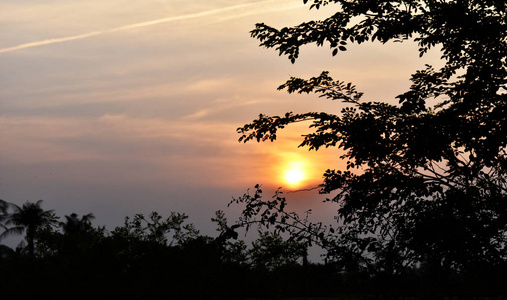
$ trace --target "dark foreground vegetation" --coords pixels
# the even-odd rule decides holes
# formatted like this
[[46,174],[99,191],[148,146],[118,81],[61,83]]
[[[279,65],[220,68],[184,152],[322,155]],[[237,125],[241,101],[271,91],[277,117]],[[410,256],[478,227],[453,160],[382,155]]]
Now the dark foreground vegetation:
[[319,263],[308,263],[306,244],[282,237],[270,231],[259,232],[258,239],[248,245],[238,237],[221,212],[216,212],[217,237],[200,235],[194,226],[185,222],[187,215],[174,213],[165,219],[155,212],[146,217],[140,214],[125,219],[125,223],[111,231],[92,225],[93,214],[80,217],[76,214],[65,216],[63,222],[51,211],[42,210],[41,202],[27,203],[20,207],[1,200],[2,213],[0,220],[4,229],[1,238],[11,234],[24,233],[25,240],[14,249],[0,244],[0,285],[3,299],[268,299],[325,297],[329,299],[400,299],[486,296],[495,297],[506,295],[507,263],[493,267],[484,265],[471,272],[457,272],[423,264],[414,268],[408,268],[401,274],[390,274],[380,266],[373,266],[368,272],[353,265],[354,261]]

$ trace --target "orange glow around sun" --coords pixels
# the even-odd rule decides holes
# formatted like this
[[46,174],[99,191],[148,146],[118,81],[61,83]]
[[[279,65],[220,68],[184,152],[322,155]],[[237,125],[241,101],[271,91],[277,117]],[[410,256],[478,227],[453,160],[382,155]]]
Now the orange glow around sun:
[[307,129],[307,124],[300,123],[283,131],[283,135],[278,136],[276,143],[252,144],[247,143],[246,146],[250,147],[249,151],[258,154],[254,159],[245,162],[252,165],[252,171],[245,178],[246,183],[253,182],[261,183],[268,187],[274,189],[280,188],[284,191],[309,190],[318,187],[322,182],[324,172],[328,169],[343,169],[343,163],[339,156],[341,154],[334,149],[328,148],[319,149],[319,151],[308,151],[308,148],[302,147],[298,147],[301,139],[301,132]]

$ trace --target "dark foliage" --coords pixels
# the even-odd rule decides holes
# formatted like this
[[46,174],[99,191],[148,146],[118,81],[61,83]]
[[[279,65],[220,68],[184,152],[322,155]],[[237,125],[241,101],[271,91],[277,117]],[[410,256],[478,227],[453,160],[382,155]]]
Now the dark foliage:
[[500,295],[505,292],[494,279],[504,276],[502,269],[506,265],[507,209],[507,126],[507,6],[505,1],[459,0],[436,1],[430,0],[386,1],[304,0],[316,9],[325,5],[336,5],[338,12],[323,21],[312,21],[288,28],[277,29],[259,23],[251,33],[264,47],[274,48],[294,62],[298,57],[300,47],[307,44],[330,45],[333,55],[345,50],[349,43],[404,41],[417,42],[421,57],[432,48],[440,51],[443,65],[439,70],[429,65],[413,74],[411,88],[397,97],[399,106],[383,102],[361,102],[362,95],[353,84],[334,80],[325,72],[308,80],[293,77],[278,88],[293,93],[315,93],[326,99],[342,101],[346,106],[339,115],[324,112],[288,113],[282,116],[261,115],[251,123],[239,128],[240,141],[275,141],[278,131],[293,123],[308,121],[310,130],[304,137],[301,145],[315,151],[325,146],[342,149],[342,158],[347,164],[346,170],[325,170],[321,192],[334,194],[328,200],[340,204],[336,225],[324,226],[285,210],[286,200],[278,194],[271,200],[262,200],[259,188],[253,196],[248,194],[235,200],[246,205],[237,226],[260,224],[290,234],[293,239],[317,244],[327,249],[327,259],[344,271],[371,275],[380,284],[377,290],[385,294],[399,291],[399,283],[416,270],[439,278],[424,286],[432,286],[436,295],[444,290],[453,294],[473,277],[477,280],[466,286],[469,290]]
[[[33,254],[0,245],[0,280],[1,295],[7,299],[111,299],[265,299],[331,297],[349,297],[353,294],[362,299],[372,299],[381,294],[385,296],[406,296],[423,298],[438,295],[463,297],[473,295],[485,296],[482,291],[488,290],[488,295],[500,295],[506,291],[498,288],[507,278],[505,263],[495,266],[495,277],[488,277],[478,264],[475,273],[461,273],[450,270],[444,272],[430,263],[425,263],[417,268],[407,269],[401,274],[363,272],[352,258],[346,261],[346,268],[338,261],[331,261],[324,264],[309,263],[305,258],[307,254],[305,239],[284,239],[273,231],[259,232],[259,237],[249,248],[244,241],[223,237],[230,229],[222,212],[212,219],[218,224],[219,234],[216,238],[201,235],[191,224],[185,224],[186,214],[173,213],[166,219],[154,212],[147,218],[140,214],[126,219],[125,224],[109,232],[102,227],[93,227],[90,221],[91,213],[80,218],[75,214],[66,217],[67,222],[62,222],[62,232],[50,227],[40,228],[36,234],[37,246]],[[86,225],[73,227],[81,230],[68,230],[69,222],[80,223],[84,221]],[[300,222],[315,229],[320,227],[305,220],[293,221]],[[279,195],[273,201],[284,202],[284,198]],[[325,240],[317,238],[317,242]]]
[[52,211],[46,211],[41,208],[42,200],[40,200],[35,203],[26,202],[22,207],[17,205],[0,199],[0,225],[4,230],[0,235],[0,240],[12,235],[25,233],[27,245],[25,248],[20,244],[20,249],[27,251],[30,255],[34,255],[37,240],[36,235],[39,230],[44,229],[50,229],[57,225],[57,218]]
[[[238,241],[226,236],[229,229],[224,214],[219,211],[213,220],[218,224],[219,235],[215,238],[201,235],[191,224],[185,224],[186,214],[172,213],[166,219],[154,212],[148,218],[139,213],[132,218],[127,217],[124,224],[109,232],[102,227],[92,227],[91,222],[93,215],[89,214],[80,217],[76,214],[65,216],[66,222],[61,222],[61,232],[53,227],[39,228],[35,234],[36,246],[33,253],[13,250],[6,246],[0,245],[0,285],[2,297],[6,299],[224,299],[242,299],[251,297],[274,298],[285,296],[300,296],[304,293],[327,296],[340,289],[332,278],[339,278],[332,268],[312,264],[302,265],[297,261],[305,252],[299,243],[284,241],[280,236],[265,232],[249,249],[244,241]],[[320,286],[318,290],[307,291],[308,286]]]

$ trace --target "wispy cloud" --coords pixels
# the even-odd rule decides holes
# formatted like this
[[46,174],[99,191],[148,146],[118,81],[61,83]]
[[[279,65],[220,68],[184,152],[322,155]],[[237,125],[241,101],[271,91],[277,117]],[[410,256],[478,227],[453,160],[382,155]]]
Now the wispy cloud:
[[[72,36],[48,39],[22,44],[15,46],[0,49],[0,53],[5,53],[23,49],[70,41],[88,38],[99,35],[120,31],[156,25],[175,21],[200,18],[225,12],[231,11],[263,5],[272,2],[276,2],[276,0],[267,0],[258,2],[235,5],[196,13],[170,17],[137,23],[100,31],[96,31]],[[290,6],[285,9],[293,9],[295,6]],[[278,8],[277,11],[282,9]]]
[[66,37],[58,38],[47,39],[45,40],[27,43],[11,47],[5,48],[0,49],[0,53],[12,52],[13,51],[40,46],[51,44],[58,43],[75,40],[82,39],[98,35],[105,33],[109,31],[113,31],[114,30],[109,30],[107,31],[97,31],[91,32],[84,34]]

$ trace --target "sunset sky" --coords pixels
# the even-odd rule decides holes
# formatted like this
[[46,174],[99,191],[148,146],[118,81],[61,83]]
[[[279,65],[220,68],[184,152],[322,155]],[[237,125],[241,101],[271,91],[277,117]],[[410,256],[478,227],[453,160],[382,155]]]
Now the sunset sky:
[[[236,128],[256,118],[259,113],[280,115],[286,112],[326,111],[339,113],[342,105],[309,95],[291,95],[275,89],[291,76],[308,78],[328,69],[333,78],[354,83],[365,95],[364,100],[389,101],[409,87],[410,74],[439,57],[436,53],[418,60],[417,46],[412,43],[372,44],[353,45],[333,58],[327,44],[321,48],[310,46],[303,48],[299,60],[294,64],[271,49],[263,49],[248,35],[255,23],[263,22],[276,27],[295,25],[306,20],[326,18],[336,9],[335,5],[320,11],[310,10],[299,0],[258,1],[254,0],[71,0],[25,1],[1,0],[0,6],[0,199],[19,204],[44,199],[43,208],[54,209],[59,216],[75,212],[81,215],[91,212],[96,216],[95,225],[105,225],[110,229],[121,224],[125,216],[156,211],[166,216],[170,211],[185,212],[203,233],[213,234],[208,222],[218,208],[227,211],[227,203],[258,183],[263,185],[267,198],[280,186],[287,190],[317,186],[326,168],[343,168],[338,149],[330,149],[314,152],[297,148],[306,124],[285,130],[275,143],[239,143]],[[324,197],[313,191],[286,194],[296,210],[312,208],[318,212]],[[305,169],[305,178],[300,185],[294,186],[284,180],[285,171],[297,165]],[[327,207],[321,215],[334,213]]]

